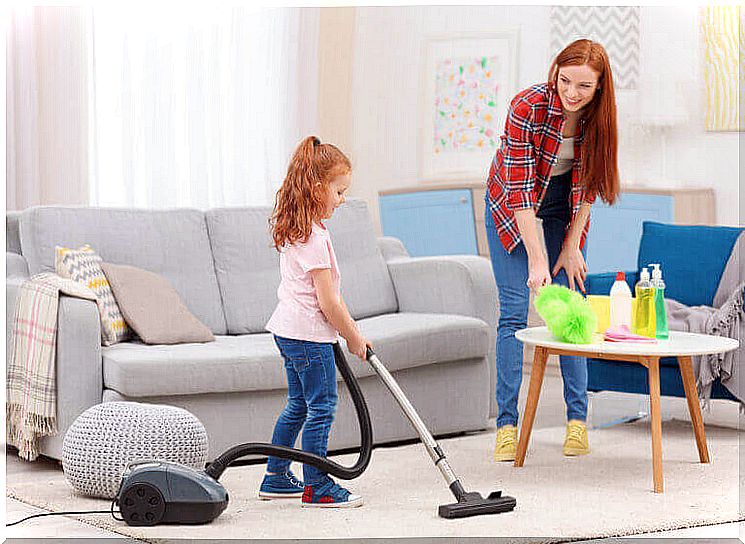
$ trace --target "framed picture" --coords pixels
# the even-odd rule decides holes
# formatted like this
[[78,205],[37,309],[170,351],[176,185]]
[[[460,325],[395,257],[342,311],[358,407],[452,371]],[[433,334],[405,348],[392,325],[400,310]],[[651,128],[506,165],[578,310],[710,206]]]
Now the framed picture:
[[464,33],[429,36],[423,44],[420,113],[419,177],[423,181],[486,178],[491,160],[499,144],[499,137],[503,129],[509,102],[517,91],[517,60],[518,30],[507,30],[487,33]]

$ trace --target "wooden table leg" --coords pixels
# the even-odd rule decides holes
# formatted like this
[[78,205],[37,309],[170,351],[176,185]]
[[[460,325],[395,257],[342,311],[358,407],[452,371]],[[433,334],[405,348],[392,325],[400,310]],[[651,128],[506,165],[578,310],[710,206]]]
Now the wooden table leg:
[[536,346],[531,371],[531,375],[528,396],[526,402],[525,412],[520,432],[516,455],[514,466],[518,467],[522,467],[525,459],[528,444],[534,421],[536,410],[544,375],[546,364],[548,357],[548,351],[546,347]]
[[663,493],[662,440],[660,396],[659,357],[651,357],[646,360],[648,368],[650,397],[651,426],[652,438],[653,476],[655,493]]
[[701,463],[708,463],[709,459],[705,431],[703,423],[693,371],[691,357],[683,356],[678,357],[680,370],[692,423],[697,446]]

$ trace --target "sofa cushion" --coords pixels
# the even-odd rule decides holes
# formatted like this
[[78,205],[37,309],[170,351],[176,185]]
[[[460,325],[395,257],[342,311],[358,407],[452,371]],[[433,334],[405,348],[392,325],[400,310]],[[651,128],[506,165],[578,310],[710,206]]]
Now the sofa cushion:
[[[265,326],[277,304],[276,292],[279,284],[279,253],[272,247],[268,220],[272,208],[226,208],[206,211],[206,218],[215,261],[216,273],[224,305],[228,334],[238,334],[265,332]],[[331,235],[341,274],[341,291],[354,319],[396,311],[397,305],[394,288],[386,265],[378,248],[371,221],[364,201],[352,200],[336,211],[333,218],[326,223]]]
[[652,263],[660,263],[665,283],[665,296],[688,306],[706,305],[711,307],[723,272],[737,238],[744,229],[731,227],[694,225],[696,226],[673,225],[644,221],[638,258],[638,266],[640,270]]
[[[271,334],[261,333],[238,336],[217,336],[214,343],[147,346],[140,343],[122,343],[102,349],[104,381],[105,388],[114,390],[126,397],[166,396],[282,389],[286,388],[285,370]],[[489,346],[489,327],[479,319],[455,315],[396,313],[364,319],[359,322],[363,334],[373,342],[377,354],[390,371],[442,362],[486,357]],[[371,367],[347,353],[347,359],[355,375],[359,377],[373,375]]]
[[43,206],[30,208],[23,211],[20,224],[21,251],[28,261],[30,274],[54,270],[55,246],[77,247],[89,243],[105,262],[133,265],[160,274],[171,283],[191,312],[215,334],[226,334],[226,328],[207,230],[203,212],[189,209],[159,210]]
[[336,210],[332,218],[325,223],[329,229],[341,273],[341,291],[352,317],[356,319],[398,311],[398,303],[390,274],[378,244],[371,217],[365,201],[360,199],[352,199]]
[[216,274],[223,302],[228,334],[239,334],[265,332],[265,326],[277,304],[277,288],[279,284],[279,253],[272,247],[268,221],[271,211],[269,207],[213,209],[206,212],[206,220],[214,257]]

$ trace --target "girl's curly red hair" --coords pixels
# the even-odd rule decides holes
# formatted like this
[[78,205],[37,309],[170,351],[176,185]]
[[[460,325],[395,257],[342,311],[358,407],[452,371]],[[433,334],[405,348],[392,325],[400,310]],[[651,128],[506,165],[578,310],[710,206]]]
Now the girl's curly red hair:
[[272,233],[273,245],[278,251],[286,244],[290,245],[296,242],[306,242],[311,233],[313,223],[323,217],[325,198],[328,184],[334,177],[351,173],[351,162],[345,154],[332,144],[322,144],[316,136],[308,136],[299,144],[290,161],[285,179],[276,195],[274,209],[269,221]]

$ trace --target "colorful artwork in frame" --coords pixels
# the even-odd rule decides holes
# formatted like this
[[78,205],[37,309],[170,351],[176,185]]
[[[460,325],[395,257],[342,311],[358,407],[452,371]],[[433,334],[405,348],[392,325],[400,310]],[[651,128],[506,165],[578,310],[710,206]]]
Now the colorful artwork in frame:
[[496,150],[503,127],[509,101],[517,90],[517,31],[496,32],[435,36],[424,41],[422,83],[420,154],[420,176],[423,181],[484,178]]
[[434,136],[433,143],[435,155],[447,151],[482,149],[486,146],[495,148],[496,131],[493,123],[495,119],[500,87],[496,79],[499,57],[484,57],[446,58],[437,61],[435,80]]

